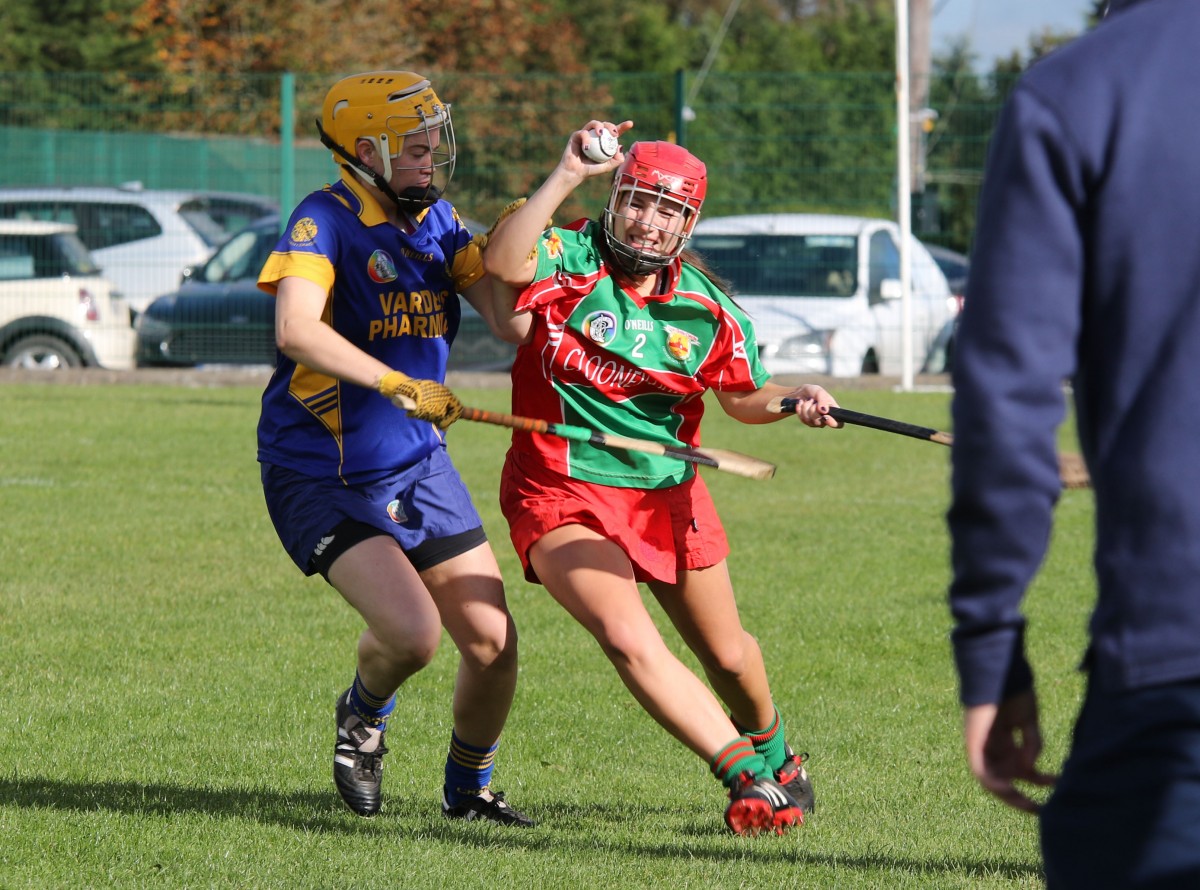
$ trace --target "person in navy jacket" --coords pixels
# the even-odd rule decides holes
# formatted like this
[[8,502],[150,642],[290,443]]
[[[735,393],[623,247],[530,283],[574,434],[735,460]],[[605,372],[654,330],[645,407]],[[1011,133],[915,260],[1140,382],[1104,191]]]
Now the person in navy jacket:
[[[954,577],[949,592],[968,766],[984,788],[1015,808],[1039,813],[1047,887],[1200,887],[1200,4],[1193,0],[1114,0],[1099,26],[1030,67],[1011,95],[991,141],[954,371],[952,502],[948,514]],[[1071,383],[1081,446],[1094,487],[1096,532],[1094,566],[1098,589],[1086,655],[1087,691],[1061,777],[1039,771],[1042,744],[1033,674],[1025,654],[1022,600],[1046,552],[1059,490],[1055,434],[1065,415],[1064,381]],[[1055,787],[1043,808],[1026,793],[1027,784]]]

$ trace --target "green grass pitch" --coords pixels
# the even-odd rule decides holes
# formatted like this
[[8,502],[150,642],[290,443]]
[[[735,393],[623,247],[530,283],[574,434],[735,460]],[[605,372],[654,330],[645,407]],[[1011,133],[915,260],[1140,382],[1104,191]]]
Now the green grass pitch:
[[[1035,820],[1000,806],[970,780],[962,754],[946,605],[948,449],[871,430],[812,431],[793,422],[741,427],[710,406],[704,442],[777,462],[777,477],[764,483],[704,470],[734,545],[730,565],[746,625],[762,643],[776,698],[798,749],[809,751],[818,812],[787,837],[735,838],[723,829],[723,793],[701,762],[673,741],[637,707],[595,645],[541,589],[522,581],[495,498],[508,430],[463,422],[450,431],[451,450],[474,493],[505,573],[521,640],[521,680],[498,760],[495,786],[542,824],[529,832],[444,821],[437,809],[456,653],[446,638],[434,662],[402,689],[391,726],[383,812],[367,821],[343,808],[330,781],[333,699],[352,677],[359,619],[321,579],[303,579],[281,550],[265,513],[255,460],[256,386],[5,384],[0,392],[0,887],[307,887],[1024,888],[1041,886]],[[1090,491],[1070,491],[1061,500],[1051,554],[1027,605],[1047,743],[1043,766],[1059,767],[1079,700],[1082,682],[1076,671],[1092,597]],[[949,395],[832,388],[845,406],[945,430]],[[463,401],[488,410],[507,410],[506,389],[463,389]]]

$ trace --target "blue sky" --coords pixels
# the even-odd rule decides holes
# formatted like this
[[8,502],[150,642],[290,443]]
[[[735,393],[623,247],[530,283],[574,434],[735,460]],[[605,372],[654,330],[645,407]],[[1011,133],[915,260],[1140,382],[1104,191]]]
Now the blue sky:
[[946,51],[952,37],[969,36],[972,50],[977,55],[981,70],[990,70],[996,57],[1007,56],[1014,48],[1027,57],[1029,36],[1048,28],[1077,34],[1084,30],[1087,12],[1092,8],[1089,0],[932,0],[933,17],[931,36],[933,54]]

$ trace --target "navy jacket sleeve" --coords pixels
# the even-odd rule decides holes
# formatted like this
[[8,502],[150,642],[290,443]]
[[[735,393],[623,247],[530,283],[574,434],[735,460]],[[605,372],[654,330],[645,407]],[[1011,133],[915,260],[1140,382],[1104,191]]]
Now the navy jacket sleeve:
[[1129,2],[1089,33],[1030,67],[1003,111],[990,148],[966,297],[955,353],[951,508],[953,645],[964,705],[999,701],[1033,682],[1023,651],[1021,600],[1044,558],[1057,496],[1056,433],[1065,413],[1064,381],[1071,379],[1080,444],[1092,478],[1096,519],[1095,576],[1098,598],[1089,623],[1089,681],[1115,690],[1200,677],[1200,390],[1195,380],[1200,337],[1200,174],[1200,4],[1190,0]]
[[964,704],[992,703],[1030,686],[1031,676],[1023,655],[1023,627],[1019,604],[1046,551],[1058,486],[1056,431],[1066,413],[1062,383],[1072,372],[1079,311],[1082,252],[1076,218],[1080,197],[1077,164],[1054,110],[1028,88],[1018,87],[1003,113],[991,145],[965,307],[956,351],[954,417],[953,502],[948,518],[953,532],[951,606],[955,626],[952,637]]

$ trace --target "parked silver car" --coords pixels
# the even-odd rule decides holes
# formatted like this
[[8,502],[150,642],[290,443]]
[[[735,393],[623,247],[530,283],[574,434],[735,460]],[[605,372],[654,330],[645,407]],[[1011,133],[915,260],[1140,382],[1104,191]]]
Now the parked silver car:
[[183,270],[203,263],[228,236],[254,219],[278,211],[275,202],[257,195],[197,190],[144,190],[138,182],[118,187],[40,187],[0,188],[0,219],[45,220],[72,224],[104,273],[124,295],[135,312],[141,312],[155,297],[177,288]]

